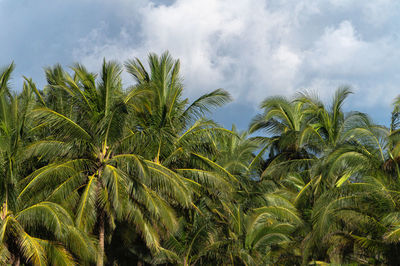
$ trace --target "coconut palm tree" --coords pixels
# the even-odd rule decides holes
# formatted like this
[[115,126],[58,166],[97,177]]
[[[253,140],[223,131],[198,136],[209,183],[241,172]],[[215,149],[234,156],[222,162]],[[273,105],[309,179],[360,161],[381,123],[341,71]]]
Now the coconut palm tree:
[[[33,191],[42,190],[38,185],[41,180],[56,176],[40,197],[65,204],[74,210],[76,227],[97,235],[98,243],[97,265],[104,265],[104,250],[106,238],[114,230],[116,220],[128,220],[138,227],[147,245],[155,250],[159,248],[157,232],[154,227],[157,223],[171,231],[176,223],[174,212],[167,200],[171,200],[185,207],[190,203],[190,193],[184,179],[161,165],[133,153],[131,148],[124,146],[124,140],[132,136],[132,132],[125,128],[126,120],[136,91],[123,92],[120,76],[122,69],[117,63],[104,61],[99,79],[95,74],[88,72],[82,65],[76,64],[73,68],[73,77],[58,66],[46,70],[48,82],[47,93],[43,98],[42,106],[34,110],[34,115],[38,124],[37,128],[46,128],[47,136],[29,147],[29,151],[34,155],[41,154],[42,158],[51,161],[48,165],[37,170],[31,175],[28,185],[20,197],[29,198]],[[60,104],[53,107],[49,102],[53,103],[55,98]]]
[[27,157],[24,153],[27,145],[36,138],[31,129],[33,125],[30,117],[30,113],[36,102],[32,88],[33,83],[28,80],[24,84],[22,92],[18,95],[11,93],[8,84],[14,66],[12,63],[0,73],[0,121],[1,125],[0,130],[1,148],[0,146],[1,199],[2,203],[0,219],[0,239],[1,259],[4,265],[6,261],[18,266],[21,262],[37,265],[55,264],[60,265],[73,265],[77,262],[91,261],[92,247],[91,241],[85,234],[74,227],[73,220],[69,212],[56,203],[45,201],[38,201],[35,197],[29,198],[20,198],[21,194],[25,189],[25,176],[39,166],[34,158]]
[[[147,146],[138,148],[143,156],[156,162],[170,163],[177,160],[176,156],[187,153],[184,146],[188,146],[191,151],[199,152],[205,148],[201,143],[195,143],[189,139],[207,131],[215,131],[216,124],[202,117],[214,108],[222,105],[231,100],[230,97],[226,91],[219,89],[201,96],[190,104],[188,99],[183,99],[183,86],[182,79],[179,72],[180,68],[180,64],[179,60],[173,60],[169,53],[165,52],[160,56],[153,54],[149,54],[148,59],[149,70],[147,70],[139,59],[129,60],[125,63],[125,67],[137,83],[131,93],[136,94],[142,91],[148,92],[145,99],[137,97],[135,100],[141,101],[140,108],[132,108],[135,119],[131,119],[130,129],[137,128],[141,133],[137,137],[147,138],[137,142]],[[204,133],[200,138],[204,138]]]
[[299,169],[309,168],[312,163],[316,158],[316,156],[320,151],[318,143],[318,135],[314,128],[307,123],[308,119],[308,114],[304,107],[304,103],[295,99],[291,101],[283,97],[269,97],[262,102],[260,107],[264,109],[264,113],[255,117],[250,124],[249,132],[252,133],[259,131],[263,131],[268,135],[264,136],[256,137],[257,140],[265,143],[262,148],[258,157],[261,157],[264,152],[269,151],[267,159],[262,167],[262,171],[261,178],[272,178],[277,181],[289,171],[296,171]]

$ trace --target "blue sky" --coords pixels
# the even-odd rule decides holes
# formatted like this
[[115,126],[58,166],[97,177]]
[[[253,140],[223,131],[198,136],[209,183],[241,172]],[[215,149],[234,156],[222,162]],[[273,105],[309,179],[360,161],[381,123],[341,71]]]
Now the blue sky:
[[[206,92],[219,88],[227,89],[234,98],[234,102],[215,113],[214,118],[228,127],[234,122],[241,129],[246,128],[251,118],[259,111],[257,106],[265,97],[278,94],[290,97],[298,91],[306,89],[315,91],[324,99],[329,100],[338,86],[350,85],[354,92],[346,104],[346,110],[360,110],[368,113],[379,123],[388,123],[393,100],[400,92],[400,19],[400,2],[387,0],[366,1],[328,0],[319,1],[303,0],[286,1],[234,0],[179,0],[173,1],[93,0],[17,0],[0,0],[0,65],[7,65],[13,60],[17,65],[13,81],[15,89],[20,89],[23,75],[32,77],[40,87],[45,84],[43,68],[58,63],[67,66],[79,61],[93,71],[98,71],[103,57],[123,62],[128,58],[138,57],[145,61],[148,52],[160,53],[168,49],[174,57],[181,60],[186,96],[193,99]],[[133,81],[125,74],[124,80],[127,84]]]

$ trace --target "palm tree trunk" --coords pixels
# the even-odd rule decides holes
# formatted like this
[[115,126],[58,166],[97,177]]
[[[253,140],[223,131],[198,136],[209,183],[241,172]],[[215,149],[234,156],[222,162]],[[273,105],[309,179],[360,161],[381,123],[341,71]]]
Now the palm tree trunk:
[[21,257],[17,256],[14,258],[13,265],[15,266],[19,266],[20,264],[20,258]]
[[14,266],[19,266],[20,262],[21,264],[21,259],[20,261],[19,257],[16,257],[14,262]]
[[100,215],[99,228],[99,234],[98,251],[97,266],[103,266],[104,264],[104,234],[105,228],[104,215],[104,211],[102,210]]

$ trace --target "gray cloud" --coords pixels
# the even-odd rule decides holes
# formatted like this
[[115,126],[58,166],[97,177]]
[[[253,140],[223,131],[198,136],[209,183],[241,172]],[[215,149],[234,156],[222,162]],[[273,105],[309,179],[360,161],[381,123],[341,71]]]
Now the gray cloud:
[[[362,110],[379,110],[372,115],[379,120],[388,115],[391,101],[398,93],[400,57],[398,49],[400,42],[397,32],[399,24],[400,7],[397,1],[384,0],[376,1],[348,1],[344,0],[314,1],[205,0],[147,1],[133,1],[127,0],[103,1],[19,1],[3,0],[0,4],[0,25],[6,25],[5,30],[0,32],[0,48],[5,52],[0,55],[1,62],[16,61],[19,71],[40,80],[43,66],[58,62],[69,64],[74,61],[84,62],[90,69],[98,70],[102,58],[124,60],[134,57],[145,59],[148,52],[153,51],[159,53],[168,49],[174,57],[180,58],[188,96],[193,97],[216,88],[223,87],[231,92],[241,107],[256,105],[266,96],[278,94],[290,95],[303,88],[316,90],[324,98],[328,98],[338,86],[346,84],[352,86],[356,93],[351,99],[349,105]],[[252,113],[251,108],[247,108],[247,113]]]

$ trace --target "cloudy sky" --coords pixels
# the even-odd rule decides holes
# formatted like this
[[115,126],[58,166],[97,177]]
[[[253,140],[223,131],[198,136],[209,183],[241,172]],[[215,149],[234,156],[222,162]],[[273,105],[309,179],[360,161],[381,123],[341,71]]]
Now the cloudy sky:
[[[393,99],[400,94],[400,2],[395,0],[356,1],[338,0],[279,0],[177,0],[173,1],[117,0],[34,0],[0,0],[0,65],[4,66],[13,61],[17,64],[13,82],[15,89],[21,86],[22,74],[31,77],[41,86],[45,85],[43,68],[57,63],[68,66],[77,61],[86,65],[90,70],[98,71],[103,58],[123,61],[137,56],[145,62],[148,52],[160,53],[166,50],[181,61],[187,97],[191,99],[217,88],[224,88],[232,94],[234,102],[214,114],[214,118],[228,127],[234,122],[242,129],[246,128],[252,116],[258,112],[258,105],[265,97],[277,94],[291,96],[296,92],[306,89],[316,91],[323,98],[329,100],[336,88],[343,85],[350,85],[354,92],[347,103],[346,109],[368,112],[378,123],[388,123]],[[133,82],[126,75],[125,83]]]

